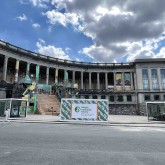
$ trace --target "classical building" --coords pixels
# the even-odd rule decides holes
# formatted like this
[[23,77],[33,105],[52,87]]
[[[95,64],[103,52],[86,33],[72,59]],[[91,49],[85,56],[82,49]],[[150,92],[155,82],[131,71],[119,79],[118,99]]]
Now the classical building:
[[29,75],[32,80],[36,82],[36,65],[39,69],[40,73],[38,78],[37,83],[44,84],[50,84],[57,83],[61,84],[66,85],[65,78],[66,80],[66,71],[68,75],[68,81],[73,87],[76,83],[78,88],[77,91],[79,98],[98,98],[107,99],[109,102],[109,112],[113,114],[138,114],[142,115],[146,114],[145,105],[146,101],[165,101],[165,59],[138,59],[133,62],[127,63],[92,63],[72,61],[59,59],[46,56],[23,49],[0,40],[0,64],[1,68],[0,72],[0,79],[5,81],[10,84],[15,83],[19,83],[20,80],[26,76],[24,75]]

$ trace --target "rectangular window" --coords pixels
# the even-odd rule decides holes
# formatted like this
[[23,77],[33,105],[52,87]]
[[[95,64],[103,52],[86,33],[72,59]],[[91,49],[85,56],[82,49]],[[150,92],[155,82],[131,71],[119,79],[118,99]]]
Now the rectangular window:
[[125,73],[124,76],[125,86],[130,86],[131,84],[131,73]]
[[165,100],[165,95],[163,95],[163,99]]
[[162,85],[162,89],[165,89],[165,69],[161,69],[161,79]]
[[150,101],[150,95],[145,95],[144,98],[145,101]]
[[149,85],[148,76],[148,70],[146,69],[142,69],[142,77],[143,85],[143,89],[145,89],[145,90],[149,89]]
[[112,94],[109,99],[111,101],[109,102],[114,102],[114,96]]
[[85,99],[89,99],[89,96],[87,95],[85,95]]
[[160,96],[158,95],[154,95],[154,100],[156,101],[160,100]]
[[132,102],[132,96],[131,95],[127,95],[127,102]]
[[152,86],[153,90],[157,90],[158,88],[158,82],[157,73],[157,69],[153,69],[151,70],[152,80]]
[[93,99],[97,99],[97,95],[93,95]]
[[122,86],[122,74],[120,73],[116,73],[115,82],[116,80],[116,86]]
[[123,96],[121,95],[118,96],[118,101],[121,102],[123,101]]
[[102,94],[101,99],[105,99],[106,97],[107,96],[103,95]]

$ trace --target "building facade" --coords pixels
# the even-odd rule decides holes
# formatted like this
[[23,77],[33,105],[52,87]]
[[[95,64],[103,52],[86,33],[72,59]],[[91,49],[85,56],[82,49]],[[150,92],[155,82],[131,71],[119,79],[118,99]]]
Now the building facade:
[[115,114],[146,115],[145,102],[150,101],[165,101],[165,59],[138,59],[133,62],[129,63],[91,63],[72,61],[59,59],[46,56],[23,49],[10,44],[0,40],[0,80],[4,80],[8,83],[18,83],[28,74],[32,80],[36,82],[36,65],[39,71],[39,76],[37,79],[37,83],[44,84],[50,84],[56,83],[66,85],[66,71],[68,75],[68,79],[69,83],[73,86],[77,83],[78,91],[78,97],[81,98],[94,98],[94,99],[98,98],[107,99],[109,102],[109,110],[110,114]]

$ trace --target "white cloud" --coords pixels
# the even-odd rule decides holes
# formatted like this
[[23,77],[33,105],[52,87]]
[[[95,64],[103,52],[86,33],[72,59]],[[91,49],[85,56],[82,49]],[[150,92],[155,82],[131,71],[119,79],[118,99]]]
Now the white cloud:
[[19,3],[24,5],[29,3],[26,2],[28,1],[23,0],[18,1],[21,2]]
[[45,42],[45,41],[41,39],[39,39],[39,40],[36,44],[36,45],[38,49],[37,51],[41,54],[53,57],[55,58],[64,59],[70,60],[69,54],[68,56],[62,48],[59,48],[52,45],[47,45],[46,47]]
[[96,60],[98,62],[103,62],[107,61],[105,62],[110,62],[114,61],[113,56],[113,54],[111,50],[104,48],[106,47],[93,45],[92,46],[83,48],[83,49],[79,51],[79,53],[84,54],[85,54],[89,57],[95,61]]
[[67,7],[65,3],[67,1],[65,0],[51,0],[51,4],[56,6],[57,9],[63,9]]
[[65,52],[68,53],[71,51],[71,48],[67,47],[66,49],[65,47]]
[[48,32],[51,32],[52,30],[52,26],[49,26],[48,28]]
[[60,24],[66,27],[69,23],[70,24],[75,25],[75,26],[79,24],[78,21],[79,18],[78,18],[77,14],[73,13],[62,13],[55,10],[50,10],[52,11],[48,11],[42,15],[46,15],[49,20],[50,23],[53,24]]
[[41,27],[40,24],[36,23],[33,23],[32,26],[34,29],[39,29]]
[[84,59],[75,57],[73,60],[73,61],[82,62],[84,61]]
[[45,42],[43,39],[39,38],[38,41],[42,46],[43,44],[44,46]]
[[151,42],[148,41],[144,44],[141,43],[143,42],[135,42],[131,43],[127,49],[128,56],[127,60],[128,62],[133,61],[136,59],[149,58],[153,58],[155,54],[154,55],[153,48]]
[[153,57],[156,58],[165,58],[165,47],[162,47],[159,52],[160,53],[158,53]]
[[48,0],[30,0],[30,2],[31,2],[33,6],[43,8],[47,8],[46,2],[47,3],[50,1]]
[[[159,46],[160,42],[162,42],[165,38],[162,34],[164,33],[165,21],[165,9],[164,11],[165,1],[163,0],[156,1],[154,0],[147,1],[141,0],[136,1],[128,0],[100,0],[57,0],[52,0],[51,3],[55,6],[55,10],[48,11],[43,15],[46,15],[49,21],[53,25],[60,24],[66,27],[70,24],[77,28],[80,31],[93,40],[93,46],[83,48],[80,52],[86,55],[96,61],[101,62],[113,62],[120,58],[127,57],[126,61],[132,61],[137,58],[147,58],[164,57],[164,49],[162,49],[156,55],[155,51]],[[61,9],[66,13],[60,13]],[[159,12],[156,10],[159,9]]]
[[21,21],[23,21],[27,20],[27,16],[24,14],[21,15],[23,16],[19,16],[15,18],[19,20]]

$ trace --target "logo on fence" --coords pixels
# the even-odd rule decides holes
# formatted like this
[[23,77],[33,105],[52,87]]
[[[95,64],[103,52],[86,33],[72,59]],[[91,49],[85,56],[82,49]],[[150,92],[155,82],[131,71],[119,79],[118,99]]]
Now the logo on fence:
[[78,112],[80,111],[80,107],[75,107],[75,112],[79,113]]

